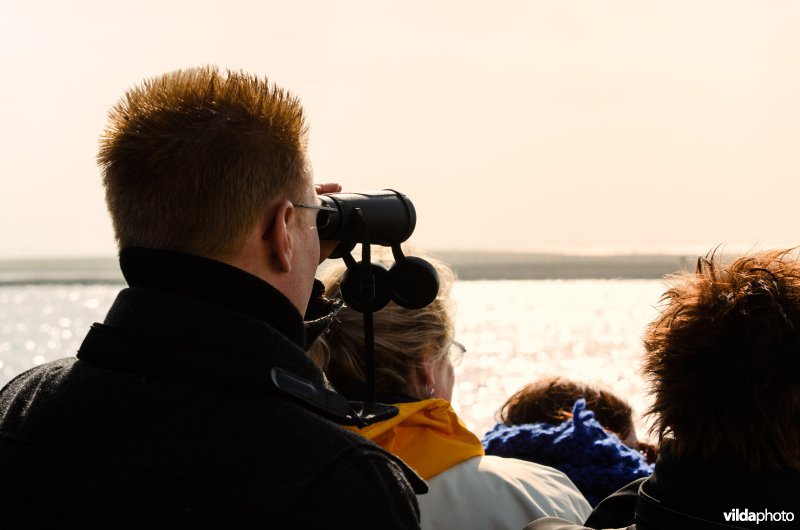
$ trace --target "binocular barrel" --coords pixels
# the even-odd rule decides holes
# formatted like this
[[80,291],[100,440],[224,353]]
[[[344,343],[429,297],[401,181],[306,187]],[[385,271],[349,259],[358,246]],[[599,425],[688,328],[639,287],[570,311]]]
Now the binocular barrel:
[[387,189],[373,192],[343,193],[334,193],[320,196],[323,205],[333,209],[320,211],[316,221],[320,240],[327,240],[349,242],[366,242],[383,246],[392,246],[406,241],[414,232],[416,221],[416,214],[413,204],[405,195],[394,190]]

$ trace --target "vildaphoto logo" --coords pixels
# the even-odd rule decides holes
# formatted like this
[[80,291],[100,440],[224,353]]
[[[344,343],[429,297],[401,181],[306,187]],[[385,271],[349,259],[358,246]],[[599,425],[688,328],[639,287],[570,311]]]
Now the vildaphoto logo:
[[723,516],[726,522],[754,522],[758,524],[762,522],[792,522],[796,519],[794,513],[789,511],[780,511],[772,512],[768,510],[756,511],[751,511],[748,509],[741,509],[735,508],[728,512],[723,512]]

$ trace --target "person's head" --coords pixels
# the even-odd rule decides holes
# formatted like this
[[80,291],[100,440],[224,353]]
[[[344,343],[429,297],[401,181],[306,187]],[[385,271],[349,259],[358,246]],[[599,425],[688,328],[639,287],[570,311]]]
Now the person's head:
[[693,273],[685,272],[671,277],[669,288],[663,296],[664,310],[646,329],[644,370],[650,382],[654,402],[649,411],[654,421],[654,430],[662,440],[669,439],[676,455],[705,459],[721,456],[743,463],[753,472],[772,471],[789,468],[800,469],[800,266],[789,250],[752,254],[727,263],[713,254],[699,260]]
[[[458,356],[458,343],[454,342],[454,329],[451,304],[449,296],[454,277],[452,270],[440,261],[425,257],[435,268],[440,278],[440,288],[437,298],[427,307],[420,309],[405,309],[392,302],[374,314],[375,358],[375,387],[378,394],[406,396],[418,399],[433,397],[451,400],[454,380],[451,352]],[[345,306],[338,314],[338,321],[310,348],[309,355],[325,372],[337,390],[347,395],[363,393],[365,377],[363,315]],[[345,268],[341,266],[330,270],[321,278],[327,287],[327,297],[339,296],[339,288]],[[390,266],[390,260],[375,260]]]
[[509,398],[501,408],[499,414],[499,420],[507,426],[534,423],[543,423],[558,424],[572,417],[572,410],[576,401],[581,398],[586,399],[586,409],[593,411],[598,422],[606,429],[616,434],[625,443],[633,447],[637,447],[637,442],[630,405],[613,393],[596,386],[560,377],[549,377],[526,385]]
[[314,226],[315,211],[295,208],[292,203],[317,203],[306,155],[306,127],[301,105],[295,97],[260,77],[236,71],[220,72],[216,67],[208,66],[169,72],[133,88],[111,109],[97,160],[102,168],[107,202],[119,248],[144,247],[179,251],[228,262],[272,282],[295,302],[296,297],[304,305],[308,295],[284,291],[310,290],[314,270],[319,260],[319,245],[315,231],[310,234],[308,228]]

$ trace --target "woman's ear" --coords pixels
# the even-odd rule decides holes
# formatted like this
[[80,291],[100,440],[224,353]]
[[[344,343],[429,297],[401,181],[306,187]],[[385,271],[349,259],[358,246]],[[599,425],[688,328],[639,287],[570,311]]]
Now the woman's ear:
[[286,200],[279,204],[277,210],[274,215],[266,220],[265,225],[265,232],[261,238],[267,242],[281,272],[289,273],[292,267],[293,247],[293,240],[291,232],[289,228],[295,214],[295,210],[290,201]]
[[432,350],[430,347],[426,347],[423,351],[420,365],[418,371],[420,383],[424,390],[425,397],[430,397],[436,385],[434,364],[432,361]]

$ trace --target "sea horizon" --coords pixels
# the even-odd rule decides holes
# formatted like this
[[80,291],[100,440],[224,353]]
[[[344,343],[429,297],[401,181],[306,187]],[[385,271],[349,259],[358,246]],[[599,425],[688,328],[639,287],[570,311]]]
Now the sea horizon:
[[[626,253],[622,254],[587,254],[473,251],[433,251],[428,254],[438,257],[450,265],[461,281],[485,280],[608,279],[659,279],[666,275],[693,267],[697,256],[689,254]],[[13,258],[0,258],[0,285],[50,284],[65,283],[88,284],[124,284],[117,256],[96,256],[91,257]]]

